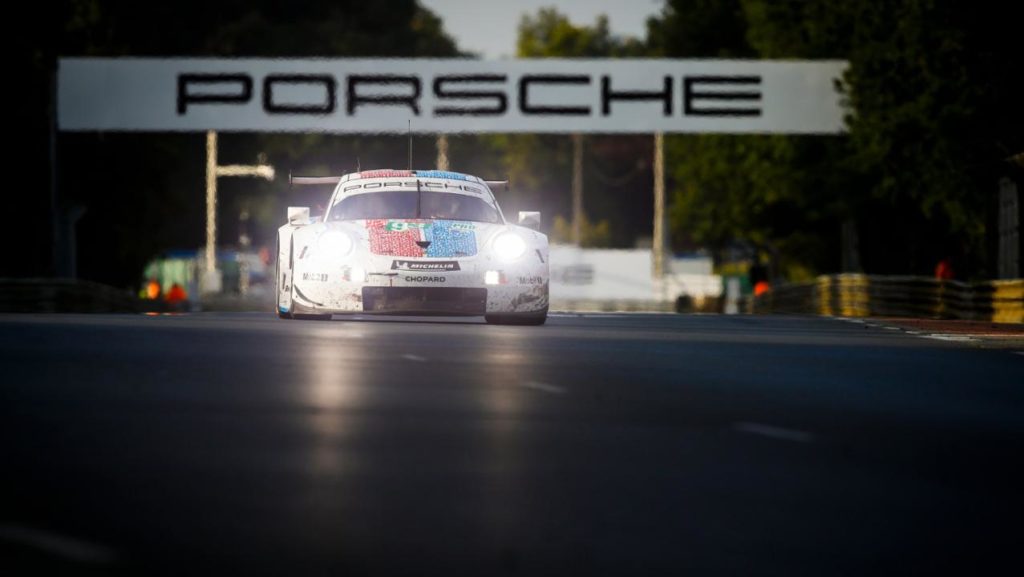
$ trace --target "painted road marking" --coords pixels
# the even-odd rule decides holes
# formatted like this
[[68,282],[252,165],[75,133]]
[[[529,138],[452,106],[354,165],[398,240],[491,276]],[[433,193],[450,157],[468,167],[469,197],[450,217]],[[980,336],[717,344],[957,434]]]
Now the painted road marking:
[[562,387],[534,381],[527,381],[521,384],[522,386],[550,394],[561,395],[566,393],[566,389]]
[[809,443],[813,441],[815,435],[806,432],[750,422],[739,422],[734,424],[734,428],[738,431],[748,433],[755,434],[777,439],[805,443]]
[[404,359],[416,362],[425,362],[427,359],[421,356],[410,354],[403,354],[402,357]]
[[921,335],[925,338],[936,340],[954,342],[972,342],[978,340],[968,335],[937,334],[929,334],[927,335]]
[[906,334],[929,339],[950,342],[968,343],[977,342],[984,339],[1016,339],[1020,338],[1020,334],[994,333],[929,333],[925,331],[912,329],[907,327],[878,324],[862,319],[830,316],[825,318],[831,318],[837,320],[842,320],[851,323],[861,324],[866,327],[883,329],[893,331],[901,331]]
[[975,338],[994,338],[1017,339],[1022,337],[1018,334],[1002,333],[968,333],[963,335],[968,337]]
[[19,526],[5,525],[0,525],[0,540],[20,545],[28,546],[43,552],[81,563],[104,564],[113,562],[117,557],[116,553],[110,548],[92,543],[46,531]]

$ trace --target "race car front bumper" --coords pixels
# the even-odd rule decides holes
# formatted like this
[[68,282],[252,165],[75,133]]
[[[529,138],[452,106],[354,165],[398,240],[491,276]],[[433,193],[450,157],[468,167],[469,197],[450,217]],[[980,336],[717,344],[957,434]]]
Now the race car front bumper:
[[364,313],[462,315],[476,316],[490,314],[543,313],[548,309],[548,273],[546,265],[523,263],[518,266],[505,266],[488,276],[486,267],[465,266],[458,272],[396,272],[387,270],[341,267],[325,271],[320,265],[316,273],[299,267],[295,274],[292,298],[294,312],[316,314]]
[[440,314],[483,315],[487,313],[487,289],[483,288],[401,286],[403,287],[363,286],[362,291],[363,312],[393,313]]

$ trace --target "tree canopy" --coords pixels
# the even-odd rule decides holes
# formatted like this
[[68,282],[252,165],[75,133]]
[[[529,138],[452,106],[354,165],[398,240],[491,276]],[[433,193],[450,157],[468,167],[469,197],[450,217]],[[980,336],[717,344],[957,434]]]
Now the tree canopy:
[[[768,136],[681,136],[670,138],[671,171],[674,191],[673,222],[677,242],[691,242],[720,249],[738,241],[753,244],[775,256],[782,271],[832,272],[842,269],[839,232],[847,222],[857,231],[860,267],[869,272],[929,274],[939,258],[953,258],[967,275],[984,276],[987,272],[985,233],[995,186],[992,171],[1010,153],[1024,149],[1020,96],[1013,58],[1015,24],[1003,14],[950,0],[865,0],[854,2],[745,0],[722,3],[674,0],[649,24],[651,51],[670,57],[745,56],[776,59],[846,59],[851,64],[840,88],[849,106],[848,134],[836,137]],[[704,26],[712,18],[729,20],[725,32],[741,27],[745,33],[708,39]]]
[[[18,167],[36,176],[49,174],[48,117],[51,78],[58,56],[203,56],[440,57],[463,56],[437,16],[413,0],[374,2],[351,0],[300,0],[285,3],[263,0],[210,2],[195,0],[161,3],[120,0],[67,0],[26,5],[26,17],[8,20],[15,36],[15,65],[34,97],[25,99],[26,112],[14,120],[16,133],[28,135],[19,150]],[[121,286],[136,283],[146,261],[166,249],[198,248],[203,238],[204,137],[192,134],[62,134],[59,138],[59,184],[62,209],[80,207],[86,209],[78,225],[78,270],[82,277]],[[327,173],[354,169],[358,161],[404,167],[407,141],[402,137],[357,138],[326,135],[226,135],[220,138],[220,158],[227,163],[252,163],[261,152],[280,171]],[[291,199],[284,197],[284,185],[248,179],[221,180],[219,240],[228,246],[238,239],[239,213],[252,213],[256,243],[273,243],[273,233]],[[25,192],[15,197],[15,213],[37,215],[39,224],[10,230],[27,248],[6,265],[5,275],[42,275],[49,274],[48,181],[35,177]],[[417,138],[420,151],[427,147]]]
[[[729,135],[669,135],[666,140],[674,249],[710,248],[721,261],[739,248],[771,257],[777,274],[797,278],[815,273],[859,269],[874,273],[929,273],[939,258],[951,258],[962,277],[991,274],[986,244],[993,216],[994,175],[1004,158],[1024,151],[1024,123],[1016,40],[1019,23],[1006,12],[950,0],[861,0],[839,3],[823,0],[667,0],[660,13],[648,20],[645,38],[617,37],[605,16],[582,26],[552,7],[522,17],[516,49],[520,57],[844,59],[851,65],[838,87],[849,109],[848,134],[833,136]],[[124,0],[64,0],[25,5],[25,15],[8,23],[23,112],[12,118],[17,170],[33,176],[14,196],[13,214],[44,217],[48,212],[49,126],[52,75],[57,56],[464,56],[438,17],[413,0],[382,3],[351,0],[141,3]],[[87,209],[79,225],[79,271],[87,278],[119,285],[135,282],[145,261],[163,249],[197,247],[202,240],[203,139],[194,135],[63,134],[58,141],[60,205]],[[513,191],[499,194],[505,210],[539,209],[546,213],[545,226],[557,236],[565,227],[550,224],[570,216],[571,146],[568,135],[471,135],[451,137],[453,168],[494,178],[513,177]],[[630,246],[651,231],[651,138],[646,135],[598,135],[585,138],[585,206],[593,245]],[[368,166],[405,166],[406,142],[401,136],[223,135],[220,155],[225,162],[251,162],[261,152],[280,170],[329,174]],[[237,238],[235,217],[243,208],[254,215],[256,242],[270,240],[286,204],[281,184],[226,179],[222,184],[221,240]],[[21,221],[13,232],[21,248],[5,266],[4,275],[48,274],[49,247],[48,227]],[[415,138],[417,165],[433,164],[433,138]]]

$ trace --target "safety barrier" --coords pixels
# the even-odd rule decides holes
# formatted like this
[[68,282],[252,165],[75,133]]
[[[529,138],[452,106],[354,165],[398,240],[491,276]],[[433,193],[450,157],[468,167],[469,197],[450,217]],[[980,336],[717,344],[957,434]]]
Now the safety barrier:
[[25,279],[9,278],[0,280],[0,312],[72,312],[85,313],[140,312],[146,309],[145,304],[129,292],[93,282],[69,279]]
[[553,299],[550,303],[549,311],[554,312],[589,313],[601,312],[674,312],[674,303],[665,301],[644,300],[578,299]]
[[940,280],[924,277],[894,276],[872,276],[860,274],[819,276],[815,281],[780,286],[752,300],[752,311],[756,313],[796,313],[854,317],[875,316],[889,316],[978,320],[1003,323],[1024,323],[1024,279],[976,283]]

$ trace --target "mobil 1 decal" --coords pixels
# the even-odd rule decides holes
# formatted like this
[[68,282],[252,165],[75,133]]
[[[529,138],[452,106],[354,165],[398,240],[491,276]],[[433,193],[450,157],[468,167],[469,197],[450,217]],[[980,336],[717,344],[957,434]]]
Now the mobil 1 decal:
[[477,252],[476,236],[473,223],[440,220],[434,221],[398,220],[375,219],[366,221],[366,227],[369,233],[370,249],[373,254],[417,258],[454,258],[475,256]]

